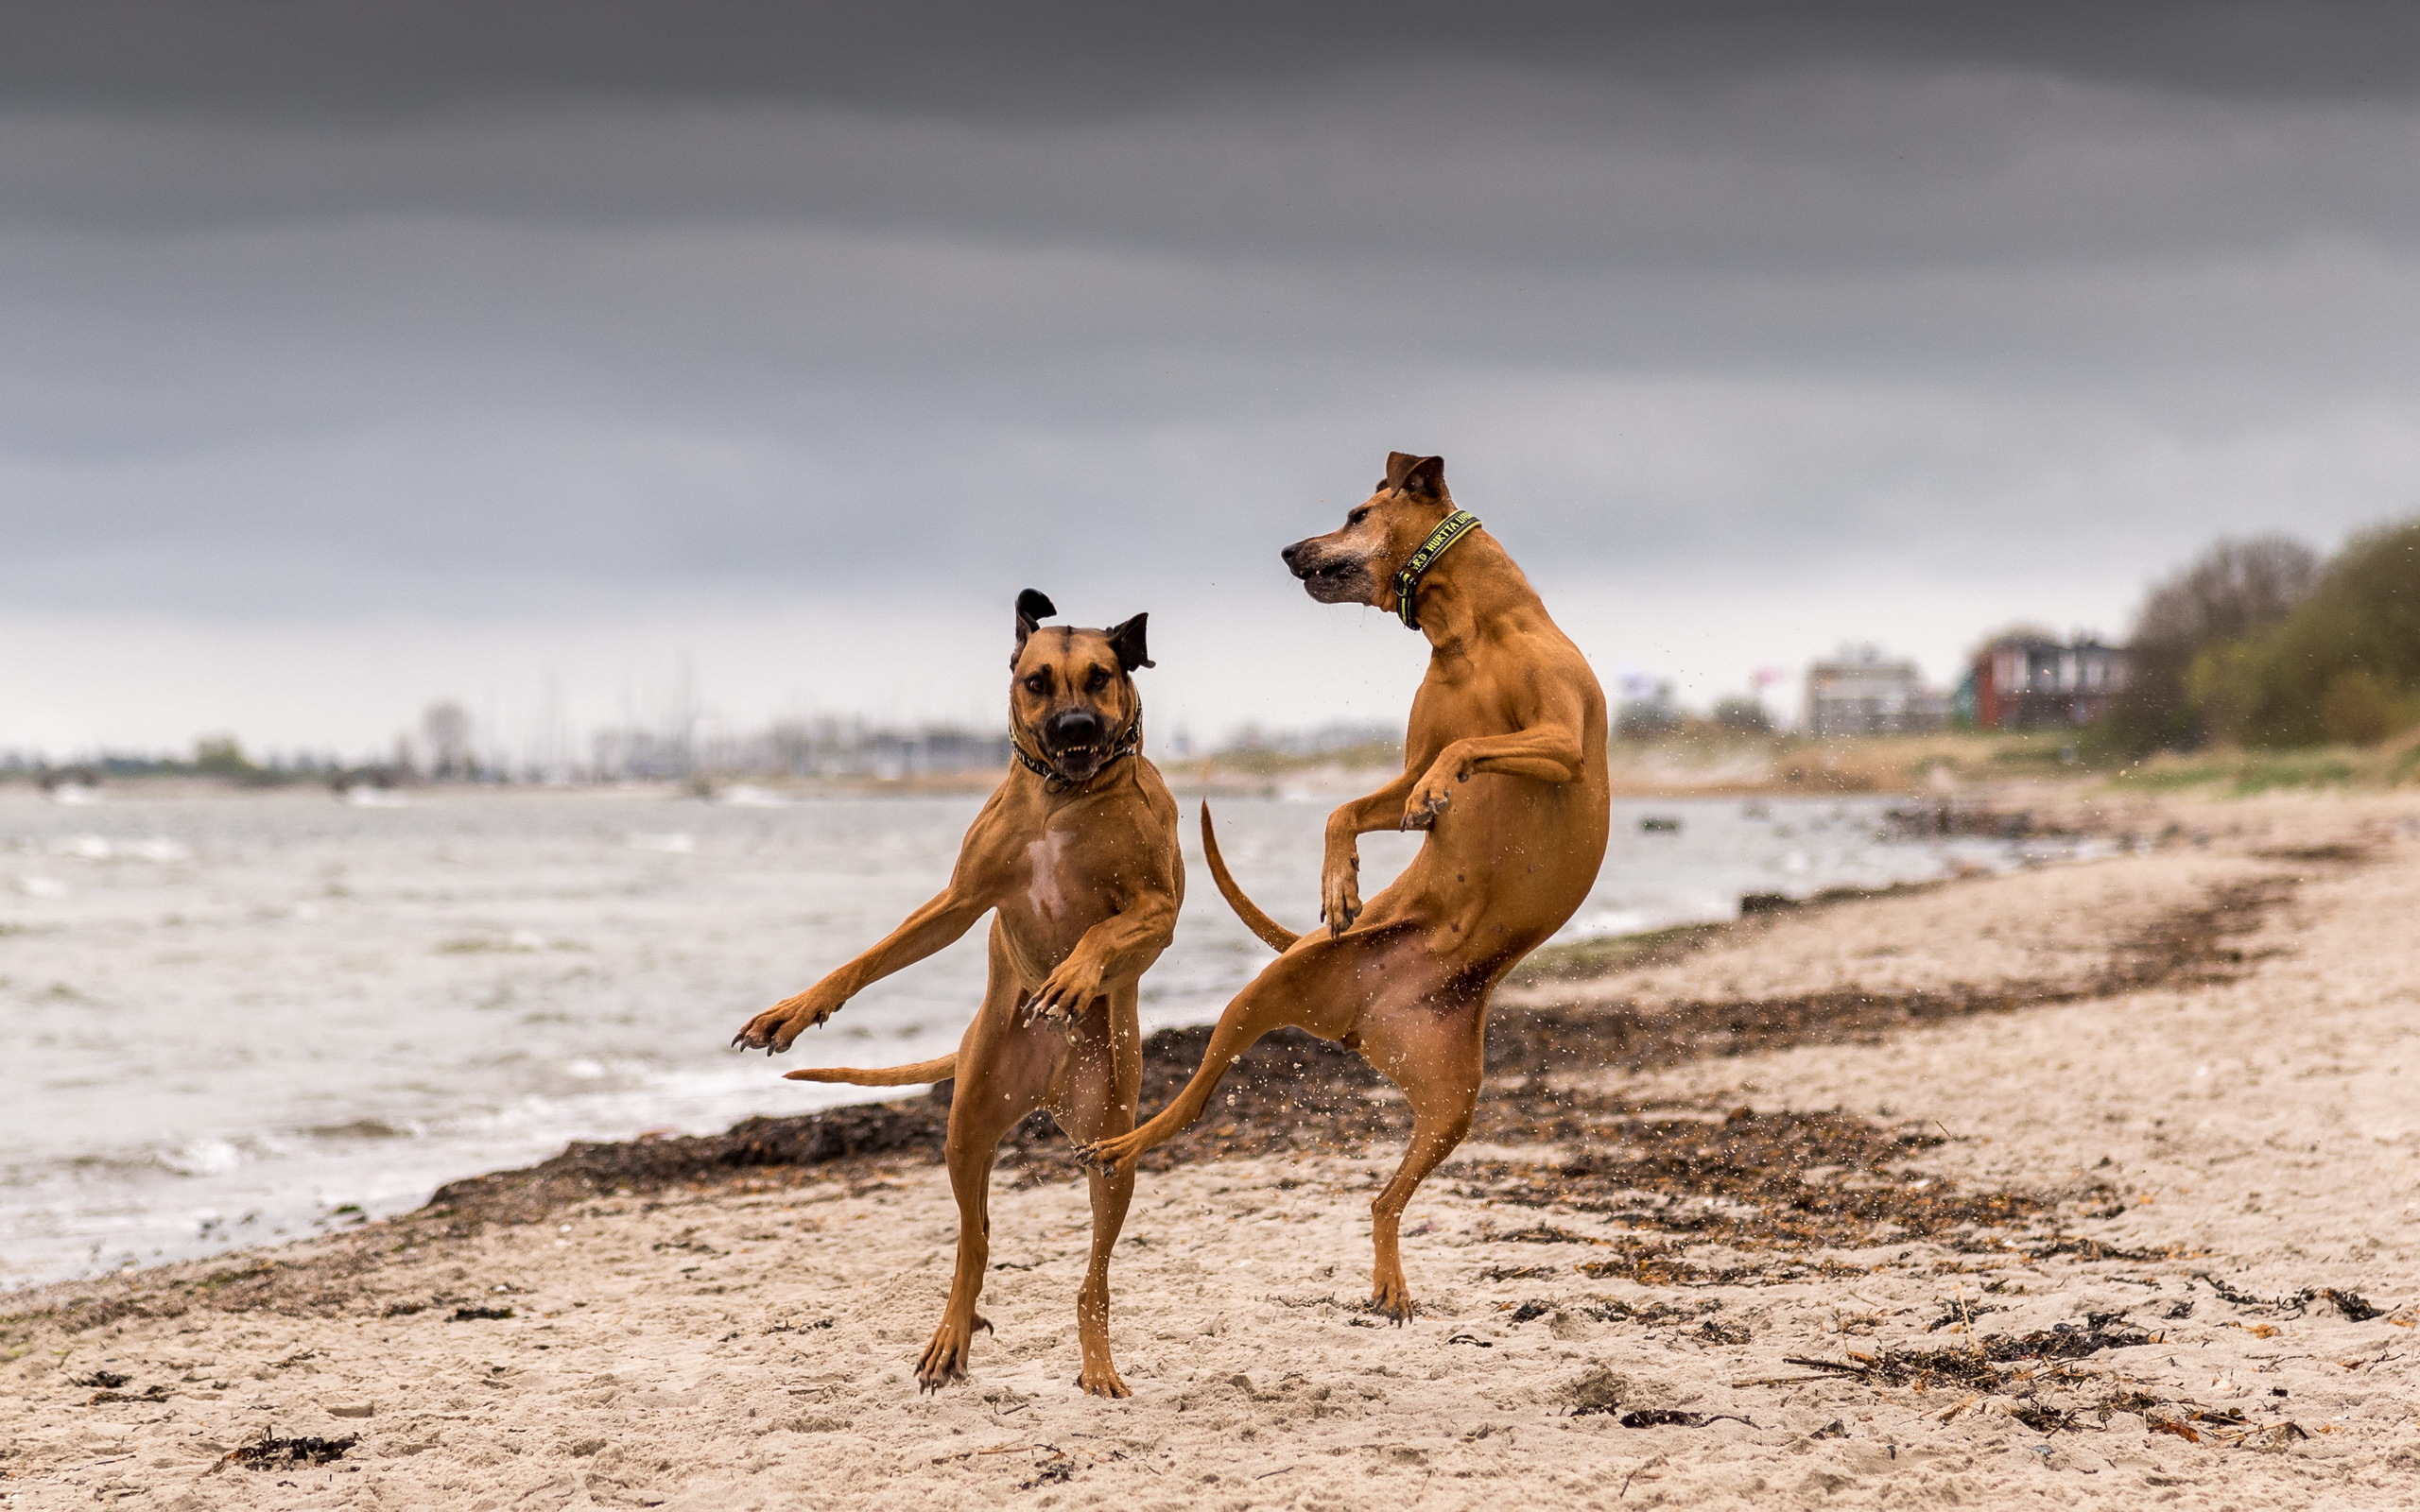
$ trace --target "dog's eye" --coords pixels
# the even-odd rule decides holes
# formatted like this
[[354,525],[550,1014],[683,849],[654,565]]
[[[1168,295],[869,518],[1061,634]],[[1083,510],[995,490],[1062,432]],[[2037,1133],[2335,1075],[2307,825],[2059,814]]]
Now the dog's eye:
[[1349,513],[1347,520],[1347,525],[1357,525],[1366,518],[1370,511],[1366,506],[1355,509]]
[[1098,693],[1106,687],[1111,680],[1108,672],[1098,667],[1094,667],[1090,671],[1086,679],[1085,688],[1088,693]]
[[1029,692],[1038,696],[1048,695],[1051,681],[1048,672],[1043,671],[1029,676],[1024,679],[1024,685]]

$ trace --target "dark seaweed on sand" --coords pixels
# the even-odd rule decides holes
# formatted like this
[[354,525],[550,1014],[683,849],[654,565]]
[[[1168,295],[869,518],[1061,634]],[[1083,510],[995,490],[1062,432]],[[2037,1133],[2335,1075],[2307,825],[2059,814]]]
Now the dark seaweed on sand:
[[[2230,943],[2290,894],[2296,878],[2274,876],[2236,885],[2160,919],[2124,946],[2099,980],[1901,994],[1843,992],[1679,1005],[1651,1012],[1622,1003],[1498,1008],[1488,1026],[1488,1080],[1473,1138],[1495,1144],[1555,1146],[1574,1153],[1563,1163],[1483,1165],[1467,1183],[1474,1195],[1530,1204],[1564,1203],[1647,1228],[1736,1247],[1824,1247],[1931,1236],[1952,1241],[2043,1217],[2050,1199],[2022,1193],[1965,1193],[1906,1170],[1905,1161],[1940,1139],[1834,1112],[1735,1112],[1719,1119],[1653,1116],[1616,1100],[1557,1088],[1560,1077],[1821,1042],[1867,1040],[1913,1023],[2074,1001],[2153,986],[2230,979],[2247,961]],[[574,1145],[542,1165],[455,1182],[437,1193],[425,1215],[465,1224],[533,1221],[561,1207],[601,1197],[735,1183],[765,1189],[826,1178],[838,1162],[938,1159],[947,1121],[948,1083],[922,1098],[743,1122],[722,1135]],[[1226,1156],[1364,1153],[1399,1146],[1410,1125],[1404,1099],[1354,1052],[1290,1028],[1264,1039],[1225,1079],[1204,1118],[1143,1160],[1153,1171]],[[1164,1107],[1193,1072],[1211,1033],[1204,1026],[1157,1031],[1145,1043],[1142,1108]],[[1025,1182],[1070,1178],[1078,1170],[1067,1138],[1038,1113],[1003,1141],[1003,1174]],[[1675,1246],[1648,1240],[1591,1257],[1591,1273],[1656,1283],[1725,1278],[1694,1271]],[[2049,1243],[2087,1248],[2093,1242],[2058,1234]]]
[[265,1435],[260,1441],[235,1449],[226,1456],[226,1461],[256,1469],[324,1465],[340,1458],[360,1442],[356,1435],[338,1439],[311,1436],[278,1438]]
[[2117,1314],[2092,1314],[2084,1325],[2064,1324],[2020,1335],[1985,1336],[1962,1349],[1888,1349],[1841,1360],[1787,1357],[1789,1364],[1863,1380],[1869,1383],[1891,1386],[1949,1384],[1987,1391],[1999,1389],[2007,1373],[1998,1367],[2030,1361],[2057,1362],[2085,1358],[2106,1349],[2131,1348],[2157,1341],[2153,1336],[2124,1325]]
[[2386,1310],[2375,1305],[2360,1293],[2331,1288],[2305,1288],[2279,1297],[2263,1297],[2242,1291],[2204,1272],[2196,1272],[2193,1277],[2206,1285],[2222,1299],[2241,1310],[2298,1317],[2314,1302],[2325,1301],[2351,1322],[2365,1322],[2385,1315]]

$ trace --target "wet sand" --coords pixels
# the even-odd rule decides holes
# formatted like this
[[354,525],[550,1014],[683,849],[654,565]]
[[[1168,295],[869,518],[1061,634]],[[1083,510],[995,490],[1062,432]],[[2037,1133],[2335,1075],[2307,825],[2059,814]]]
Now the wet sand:
[[[751,1125],[720,1139],[585,1147],[536,1170],[458,1184],[424,1212],[288,1247],[9,1297],[0,1339],[0,1505],[229,1507],[927,1507],[988,1499],[1038,1507],[2403,1506],[2420,1493],[2420,798],[2172,805],[2173,841],[2142,854],[1777,913],[1678,941],[1611,974],[1511,991],[1491,1034],[1491,1084],[1473,1142],[1426,1186],[1407,1222],[1407,1259],[1422,1314],[1400,1329],[1367,1314],[1367,1201],[1393,1164],[1401,1102],[1349,1057],[1307,1040],[1273,1042],[1205,1125],[1150,1163],[1117,1258],[1114,1337],[1132,1399],[1108,1403],[1077,1393],[1073,1297],[1086,1243],[1084,1192],[1055,1134],[1022,1133],[997,1180],[992,1276],[970,1382],[920,1397],[911,1368],[943,1297],[956,1214],[936,1164],[937,1100]],[[356,1440],[338,1459],[254,1468],[228,1456],[266,1435]],[[1157,1042],[1149,1104],[1187,1070],[1198,1038]]]

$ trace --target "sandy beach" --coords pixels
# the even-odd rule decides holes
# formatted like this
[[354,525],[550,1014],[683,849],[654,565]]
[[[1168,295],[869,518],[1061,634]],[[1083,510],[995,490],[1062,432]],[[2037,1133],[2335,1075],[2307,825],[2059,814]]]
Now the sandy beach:
[[[455,1185],[423,1211],[291,1246],[11,1296],[0,1330],[0,1505],[210,1508],[1050,1507],[2410,1506],[2420,1483],[2420,797],[2286,797],[2135,807],[2123,825],[2145,843],[2106,859],[1781,910],[1663,942],[1594,977],[1538,980],[1507,993],[1491,1030],[1491,1082],[1475,1138],[1422,1192],[1405,1229],[1420,1315],[1400,1329],[1366,1314],[1368,1201],[1396,1155],[1401,1104],[1344,1054],[1293,1038],[1265,1045],[1216,1116],[1148,1161],[1115,1271],[1114,1338],[1132,1399],[1103,1402],[1077,1392],[1073,1297],[1084,1248],[1084,1193],[1056,1134],[1023,1130],[998,1173],[988,1318],[967,1383],[919,1397],[911,1367],[944,1294],[956,1214],[937,1163],[937,1097],[742,1126],[726,1137],[578,1147],[544,1166]],[[1199,1030],[1155,1038],[1146,1107],[1189,1070]],[[307,1441],[263,1465],[243,1452],[265,1438]]]

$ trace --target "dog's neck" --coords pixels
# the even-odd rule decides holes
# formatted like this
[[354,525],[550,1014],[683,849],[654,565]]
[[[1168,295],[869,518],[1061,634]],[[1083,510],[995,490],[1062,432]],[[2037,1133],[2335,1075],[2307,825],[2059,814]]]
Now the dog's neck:
[[1421,635],[1429,641],[1436,655],[1458,655],[1491,630],[1506,628],[1531,614],[1545,616],[1544,604],[1524,575],[1496,541],[1482,529],[1475,531],[1435,563],[1419,584],[1417,609]]

